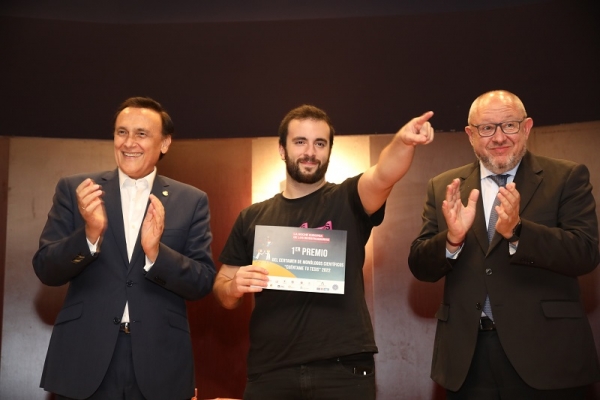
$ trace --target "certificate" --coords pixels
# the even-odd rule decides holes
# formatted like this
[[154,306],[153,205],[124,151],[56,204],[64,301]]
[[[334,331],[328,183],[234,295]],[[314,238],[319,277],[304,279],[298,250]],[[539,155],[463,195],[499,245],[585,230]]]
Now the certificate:
[[253,264],[269,270],[269,281],[267,289],[336,294],[344,294],[347,231],[258,225],[255,228]]

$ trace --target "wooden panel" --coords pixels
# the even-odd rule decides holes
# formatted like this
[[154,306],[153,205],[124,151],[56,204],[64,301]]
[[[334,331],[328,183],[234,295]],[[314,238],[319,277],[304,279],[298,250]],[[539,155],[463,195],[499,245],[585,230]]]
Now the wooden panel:
[[[208,194],[211,214],[211,227],[213,235],[212,250],[216,265],[220,266],[217,260],[237,216],[241,210],[251,204],[251,194],[252,178],[251,174],[252,150],[251,139],[232,139],[230,140],[194,140],[174,141],[169,152],[158,165],[159,173],[199,188]],[[196,382],[200,399],[220,397],[242,398],[246,377],[246,358],[249,342],[248,324],[252,308],[252,297],[246,298],[242,305],[234,310],[227,310],[218,305],[212,294],[200,300],[188,303],[188,313],[193,342],[196,372]]]
[[[66,287],[52,288],[41,285],[33,273],[30,260],[37,247],[37,240],[50,206],[54,187],[59,177],[79,172],[114,168],[112,141],[44,139],[0,138],[0,250],[5,246],[5,270],[0,272],[4,281],[2,331],[0,381],[0,398],[22,398],[41,399],[49,397],[38,385],[52,324],[61,305]],[[438,173],[473,160],[472,150],[464,133],[437,133],[433,145],[418,148],[411,170],[394,189],[388,202],[386,217],[382,225],[374,230],[371,243],[373,247],[372,270],[367,259],[367,296],[380,352],[376,357],[378,398],[382,400],[405,398],[442,399],[445,393],[429,379],[435,321],[433,316],[440,301],[443,288],[441,283],[432,284],[415,281],[408,269],[407,257],[410,244],[420,229],[420,218],[428,179]],[[158,165],[160,173],[201,188],[208,193],[212,217],[213,255],[217,259],[238,212],[252,202],[253,163],[257,139],[226,139],[220,140],[175,140],[170,152]],[[241,398],[245,383],[248,325],[252,304],[248,300],[240,309],[229,311],[219,306],[211,295],[197,302],[190,302],[190,317],[196,364],[196,375],[201,399],[223,397]],[[600,201],[600,160],[595,154],[600,146],[600,122],[534,129],[529,144],[533,152],[583,162],[590,168],[595,197]],[[600,269],[580,278],[582,295],[598,346],[600,341]],[[391,135],[370,135],[370,158],[376,161],[381,150],[391,139]],[[364,146],[343,149],[343,145],[335,148],[341,153],[358,154]],[[600,398],[600,385],[595,385],[589,398]],[[259,168],[283,168],[278,159],[275,164]],[[6,230],[2,229],[2,218],[6,218]]]
[[[600,209],[598,205],[600,201],[600,157],[598,157],[598,149],[600,149],[600,122],[591,122],[587,123],[571,124],[547,127],[533,128],[528,141],[528,146],[531,151],[538,154],[557,158],[566,159],[585,164],[590,171],[594,197],[597,205],[596,212],[600,220]],[[587,314],[593,331],[598,354],[600,351],[600,268],[596,268],[592,273],[579,277],[579,281],[581,288],[581,294]],[[596,383],[591,389],[588,399],[600,399],[600,383]]]
[[[8,188],[9,153],[10,141],[8,137],[0,137],[0,332],[2,332],[3,321],[4,287],[5,263],[6,250],[7,216]],[[2,342],[0,339],[0,354],[2,354]]]
[[112,141],[23,138],[10,138],[8,199],[3,327],[2,334],[2,352],[0,374],[0,399],[34,399],[46,398],[47,394],[39,387],[40,377],[53,324],[63,302],[68,286],[52,287],[43,285],[34,274],[31,260],[38,247],[38,240],[51,206],[55,185],[60,177],[77,173],[115,168]]
[[[410,245],[419,232],[427,182],[430,178],[454,166],[463,165],[474,158],[465,133],[437,133],[433,144],[423,147],[418,147],[411,168],[402,180],[396,184],[388,200],[384,223],[373,232],[374,254],[374,276],[373,283],[375,332],[379,353],[376,357],[378,399],[445,399],[445,392],[429,378],[433,342],[436,324],[434,317],[442,298],[443,282],[433,284],[417,281],[410,272],[407,261]],[[391,139],[392,135],[371,137],[371,153],[374,160]]]

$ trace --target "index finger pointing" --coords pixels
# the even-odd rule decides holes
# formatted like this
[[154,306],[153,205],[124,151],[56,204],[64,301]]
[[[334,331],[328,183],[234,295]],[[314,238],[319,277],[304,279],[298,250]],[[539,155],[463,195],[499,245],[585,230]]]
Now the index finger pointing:
[[418,128],[419,127],[420,128],[422,126],[434,115],[434,112],[433,111],[430,111],[426,112],[420,116],[415,118],[415,122]]

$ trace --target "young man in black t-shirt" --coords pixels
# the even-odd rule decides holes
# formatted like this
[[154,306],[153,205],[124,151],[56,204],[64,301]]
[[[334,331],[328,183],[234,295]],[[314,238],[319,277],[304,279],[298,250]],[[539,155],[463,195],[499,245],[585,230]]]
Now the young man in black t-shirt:
[[[433,140],[434,132],[428,121],[434,113],[428,112],[406,124],[382,152],[378,163],[365,172],[338,185],[326,182],[325,177],[333,143],[334,130],[326,113],[313,106],[304,105],[289,112],[279,127],[279,151],[287,171],[284,191],[263,202],[252,205],[241,212],[220,257],[223,264],[217,276],[213,290],[218,301],[226,308],[236,308],[245,293],[255,293],[255,305],[250,324],[250,350],[248,358],[248,378],[244,399],[277,400],[294,398],[375,399],[375,383],[373,354],[377,352],[370,318],[364,296],[363,267],[367,242],[373,226],[379,225],[383,220],[386,200],[394,185],[409,169],[416,144],[428,144]],[[276,290],[265,290],[269,280],[266,268],[252,265],[256,225],[333,229],[347,231],[345,294],[329,294]]]

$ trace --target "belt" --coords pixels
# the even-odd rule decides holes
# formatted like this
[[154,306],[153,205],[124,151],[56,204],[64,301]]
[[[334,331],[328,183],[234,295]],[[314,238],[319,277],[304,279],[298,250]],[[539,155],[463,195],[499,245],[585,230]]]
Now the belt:
[[130,323],[128,322],[123,322],[125,323],[121,323],[119,329],[120,331],[126,333],[126,334],[130,334],[131,333],[130,328]]
[[496,330],[495,322],[488,317],[481,317],[480,319],[479,330],[482,331],[492,331]]

